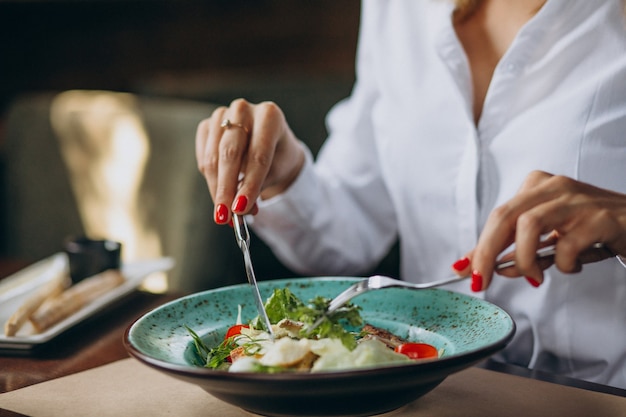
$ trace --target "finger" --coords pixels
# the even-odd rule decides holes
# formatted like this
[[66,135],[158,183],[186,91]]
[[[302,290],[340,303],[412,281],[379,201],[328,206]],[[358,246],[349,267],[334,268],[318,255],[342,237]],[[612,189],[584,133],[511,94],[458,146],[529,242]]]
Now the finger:
[[[590,248],[595,242],[602,242],[610,238],[612,231],[620,229],[606,215],[607,211],[598,206],[598,198],[593,195],[599,192],[597,188],[563,177],[555,177],[550,181],[550,185],[561,190],[561,196],[537,207],[524,214],[524,218],[520,218],[520,222],[527,221],[533,216],[532,225],[528,223],[518,226],[520,231],[517,235],[516,242],[518,249],[518,256],[519,270],[523,273],[536,278],[539,283],[542,277],[537,271],[546,268],[536,261],[532,267],[529,253],[523,253],[525,249],[531,247],[536,238],[532,233],[526,233],[533,230],[533,225],[543,232],[553,229],[557,237],[556,242],[556,254],[554,258],[554,262],[559,270],[568,273],[578,272],[582,269],[581,262],[587,262],[593,258],[585,258],[586,249]],[[609,257],[605,253],[593,255],[597,257]]]
[[583,212],[580,216],[572,219],[562,233],[557,246],[557,250],[555,258],[555,264],[560,271],[567,273],[572,273],[579,272],[582,268],[581,264],[586,263],[596,262],[613,256],[613,252],[604,247],[594,250],[593,247],[597,242],[605,241],[605,236],[607,236],[603,231],[606,224],[602,218],[602,214],[597,212],[591,212],[587,213]]
[[580,264],[585,264],[598,262],[607,259],[611,258],[616,256],[616,254],[604,245],[598,246],[594,246],[598,244],[594,244],[593,246],[584,250],[579,254],[578,259]]
[[452,271],[456,274],[461,277],[465,277],[470,275],[472,270],[471,260],[473,256],[473,251],[471,251],[453,263],[451,266]]
[[477,245],[474,249],[472,261],[472,290],[477,291],[487,288],[490,284],[494,270],[494,265],[499,254],[514,242],[517,229],[517,218],[526,210],[551,198],[554,192],[549,190],[541,191],[540,186],[548,181],[552,176],[544,172],[534,170],[526,179],[517,194],[510,200],[492,211],[478,241]]
[[253,134],[249,142],[242,166],[243,177],[233,207],[233,211],[242,214],[247,213],[260,194],[273,162],[277,143],[284,130],[284,118],[279,108],[273,103],[259,103],[254,110],[254,121]]
[[[224,119],[220,121],[221,135],[217,149],[218,155],[217,183],[215,190],[215,221],[219,224],[226,224],[230,219],[231,207],[238,189],[239,177],[242,169],[243,159],[248,147],[249,134],[253,134],[248,126],[252,125],[250,106],[245,100],[235,100],[224,114]],[[224,120],[231,122],[224,124]]]
[[480,291],[488,288],[494,271],[494,267],[497,257],[503,250],[514,242],[515,232],[515,216],[513,212],[514,207],[506,204],[497,208],[491,213],[471,257],[472,277],[471,289],[474,291]]
[[227,107],[218,107],[213,113],[210,118],[201,122],[197,130],[196,137],[196,156],[199,170],[205,178],[213,201],[215,202],[215,191],[217,182],[218,160],[218,152],[219,140],[221,137],[221,130],[219,124]]
[[[572,271],[580,271],[580,265],[577,260],[578,253],[588,244],[580,242],[571,242],[563,241],[564,232],[575,227],[576,217],[581,215],[580,206],[576,203],[577,197],[576,187],[578,183],[568,178],[561,176],[554,176],[546,181],[544,185],[537,187],[540,193],[553,197],[548,201],[542,203],[522,214],[518,222],[518,232],[516,236],[516,258],[518,271],[528,277],[532,277],[537,284],[543,282],[543,270],[552,264],[557,263],[557,255],[561,263],[567,263],[567,270]],[[542,236],[551,231],[551,241],[555,241],[556,254],[552,259],[552,263],[540,263],[534,253],[538,247]],[[583,247],[577,246],[582,243]]]
[[[521,277],[525,274],[518,269],[515,259],[516,255],[514,250],[503,255],[498,259],[497,264],[498,265],[495,272],[499,275],[511,278]],[[541,269],[544,270],[548,268],[554,264],[554,255],[547,256],[535,254],[535,256]],[[542,240],[538,246],[539,248],[538,253],[542,248],[551,247],[555,245],[557,239],[556,234],[551,234],[547,239]],[[512,260],[515,261],[513,266],[502,267],[501,265]]]
[[207,144],[210,123],[211,119],[208,118],[201,121],[198,126],[196,131],[195,142],[195,152],[196,160],[198,167],[199,171],[204,174],[205,168],[204,151]]
[[530,172],[524,180],[518,192],[523,192],[531,190],[537,187],[537,186],[545,184],[546,182],[554,177],[554,175],[547,172],[538,170],[535,170]]
[[525,213],[520,219],[519,231],[516,238],[516,245],[518,249],[518,269],[524,274],[537,278],[542,278],[536,271],[546,268],[535,261],[533,267],[530,253],[524,253],[525,249],[532,246],[537,240],[536,233],[543,233],[553,230],[556,247],[554,262],[559,270],[568,273],[579,272],[581,268],[580,255],[596,242],[602,241],[608,236],[603,233],[603,228],[612,223],[603,220],[603,211],[598,209],[595,204],[590,204],[590,190],[582,190],[586,187],[573,180],[562,177],[555,177],[552,181],[561,191],[562,195],[556,199],[540,205]]
[[553,230],[542,215],[544,205],[540,205],[523,213],[518,217],[515,240],[515,253],[516,269],[519,274],[524,276],[533,278],[535,282],[539,283],[543,282],[543,271],[542,267],[551,264],[546,262],[540,265],[537,255],[537,251],[540,247],[541,237]]
[[[517,269],[515,265],[505,267],[501,267],[500,264],[506,263],[515,259],[515,251],[511,251],[501,256],[497,261],[497,267],[494,272],[500,275],[508,277],[518,277],[522,275]],[[474,251],[470,251],[453,263],[451,266],[452,271],[459,276],[464,277],[469,276],[472,272],[472,264],[471,260],[474,256]],[[541,248],[554,245],[556,240],[558,237],[556,232],[553,233],[540,243],[539,247]],[[553,257],[541,259],[542,269],[546,269],[553,264]]]

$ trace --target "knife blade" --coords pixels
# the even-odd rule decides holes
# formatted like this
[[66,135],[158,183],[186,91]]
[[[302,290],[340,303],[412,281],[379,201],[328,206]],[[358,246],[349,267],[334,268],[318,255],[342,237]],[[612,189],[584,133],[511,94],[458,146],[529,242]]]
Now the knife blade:
[[236,240],[243,254],[245,270],[253,295],[260,319],[268,332],[272,340],[274,339],[274,333],[260,294],[250,255],[250,236],[245,218],[233,213],[233,223]]

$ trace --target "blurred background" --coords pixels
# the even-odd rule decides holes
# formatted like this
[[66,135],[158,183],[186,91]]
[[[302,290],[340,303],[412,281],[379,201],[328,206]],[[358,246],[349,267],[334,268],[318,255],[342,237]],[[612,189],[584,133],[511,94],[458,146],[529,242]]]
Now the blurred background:
[[228,99],[224,83],[239,77],[258,88],[267,83],[283,80],[302,81],[308,78],[321,78],[343,83],[352,79],[359,14],[359,0],[318,0],[312,1],[258,0],[20,0],[16,1],[0,1],[1,70],[0,102],[5,108],[14,96],[27,91],[53,89],[61,90],[79,88],[120,90],[207,100]]
[[[59,251],[66,236],[108,237],[124,243],[124,261],[172,255],[178,263],[166,278],[153,281],[153,289],[192,291],[245,281],[241,259],[230,228],[212,224],[212,204],[206,187],[196,168],[193,144],[196,124],[216,107],[243,96],[253,102],[272,100],[281,105],[296,135],[317,152],[326,135],[324,117],[333,104],[349,95],[354,79],[354,62],[358,32],[360,4],[359,0],[74,0],[0,1],[0,220],[0,258],[32,262]],[[260,279],[277,278],[296,275],[279,264],[264,245],[254,239],[252,249]],[[397,259],[391,258],[391,271],[382,267],[381,271],[393,274]]]

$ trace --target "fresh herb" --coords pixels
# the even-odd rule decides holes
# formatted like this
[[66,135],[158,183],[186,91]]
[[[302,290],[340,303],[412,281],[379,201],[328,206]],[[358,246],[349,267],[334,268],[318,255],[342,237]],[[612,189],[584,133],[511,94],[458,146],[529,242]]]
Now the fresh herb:
[[298,321],[303,321],[307,320],[307,314],[306,305],[287,288],[282,289],[275,289],[272,295],[266,300],[265,307],[270,323],[274,324],[285,318]]
[[[247,335],[239,334],[241,335],[237,335],[239,343],[235,346],[242,346],[246,356],[253,356],[257,354],[262,350],[262,346],[257,338],[255,339]],[[247,341],[243,341],[242,339],[247,339]]]
[[357,345],[357,335],[347,330],[346,326],[358,327],[362,325],[363,321],[360,315],[360,307],[348,303],[332,313],[326,315],[325,313],[331,300],[323,297],[319,296],[310,301],[308,313],[311,320],[307,322],[308,325],[323,317],[323,321],[311,333],[305,327],[302,331],[301,336],[311,338],[330,338],[339,339],[346,348],[353,350]]
[[202,366],[213,369],[221,369],[224,365],[229,357],[232,350],[239,346],[234,341],[234,337],[228,338],[226,339],[215,348],[209,348],[195,331],[194,331],[185,324],[185,327],[192,337],[196,351],[202,360]]
[[226,339],[215,348],[211,349],[207,357],[207,361],[205,367],[213,369],[221,369],[226,362],[229,358],[232,350],[239,346],[234,342],[234,337]]
[[207,358],[211,350],[204,342],[196,332],[185,324],[184,326],[188,332],[192,337],[195,346],[195,350],[197,354],[202,360],[202,366],[206,366]]

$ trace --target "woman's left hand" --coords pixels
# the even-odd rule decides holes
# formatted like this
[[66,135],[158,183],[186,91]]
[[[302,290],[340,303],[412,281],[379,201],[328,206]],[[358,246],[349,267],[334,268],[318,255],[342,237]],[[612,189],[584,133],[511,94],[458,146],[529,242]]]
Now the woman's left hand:
[[[496,209],[491,213],[475,248],[452,266],[458,275],[472,275],[472,291],[485,290],[491,282],[496,262],[501,252],[515,242],[515,252],[503,256],[515,259],[516,266],[497,272],[508,277],[524,276],[534,287],[543,283],[543,270],[554,264],[561,272],[572,273],[582,270],[579,256],[595,243],[603,243],[608,249],[606,257],[610,257],[610,253],[626,255],[626,195],[603,189],[562,176],[557,176],[535,170],[527,178],[515,197]],[[538,261],[535,253],[540,247],[556,244],[556,253],[552,261]]]

